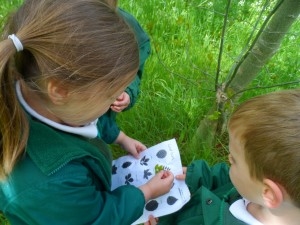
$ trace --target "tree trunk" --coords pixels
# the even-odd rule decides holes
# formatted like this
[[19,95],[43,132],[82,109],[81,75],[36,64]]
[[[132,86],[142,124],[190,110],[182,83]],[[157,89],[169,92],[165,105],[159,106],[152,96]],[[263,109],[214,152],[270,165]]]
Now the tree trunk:
[[207,148],[214,149],[216,144],[216,140],[221,137],[227,123],[227,120],[233,108],[234,102],[238,100],[239,93],[248,86],[251,81],[256,77],[264,65],[269,61],[279,48],[282,41],[285,35],[296,20],[300,12],[300,0],[280,0],[274,9],[269,21],[267,22],[265,27],[261,30],[248,50],[237,64],[233,65],[232,73],[228,75],[229,78],[227,83],[220,84],[216,94],[216,104],[211,109],[206,117],[201,122],[189,147],[196,149]]
[[246,87],[256,76],[260,71],[265,64],[269,61],[279,48],[282,41],[285,35],[288,31],[293,23],[298,18],[300,11],[300,0],[280,0],[271,19],[263,31],[260,33],[255,42],[245,56],[244,59],[232,74],[231,79],[226,85],[225,92],[227,92],[231,88],[230,92],[236,93],[240,91]]

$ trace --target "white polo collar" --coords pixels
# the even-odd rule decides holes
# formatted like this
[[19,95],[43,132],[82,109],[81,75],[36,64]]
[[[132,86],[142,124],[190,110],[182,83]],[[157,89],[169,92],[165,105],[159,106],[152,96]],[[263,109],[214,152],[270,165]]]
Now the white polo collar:
[[260,222],[247,211],[247,206],[249,203],[249,201],[245,199],[240,199],[231,204],[231,205],[229,208],[230,211],[233,216],[249,225],[264,225]]

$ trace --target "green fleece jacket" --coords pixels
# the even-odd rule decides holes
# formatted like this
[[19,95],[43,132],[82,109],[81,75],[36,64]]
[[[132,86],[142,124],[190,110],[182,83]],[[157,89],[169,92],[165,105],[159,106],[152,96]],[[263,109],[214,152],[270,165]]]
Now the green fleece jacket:
[[7,180],[0,182],[0,209],[8,219],[12,225],[19,225],[24,224],[35,225],[121,225],[131,224],[141,216],[145,202],[144,196],[140,189],[129,185],[120,187],[111,192],[111,165],[112,161],[111,154],[105,143],[100,139],[87,139],[83,137],[63,132],[30,118],[30,131],[29,140],[26,148],[26,152],[22,158],[17,164]]
[[223,163],[218,164],[210,168],[206,162],[202,160],[197,160],[188,167],[186,181],[187,184],[191,193],[191,200],[180,210],[170,215],[159,218],[159,221],[158,225],[244,225],[247,224],[235,218],[229,211],[229,206],[235,201],[241,197],[231,183],[228,173],[229,170],[227,165]]
[[[135,78],[130,85],[126,88],[125,92],[129,95],[130,99],[130,104],[125,110],[131,109],[136,102],[140,91],[139,89],[144,69],[145,63],[151,52],[150,39],[146,32],[142,28],[137,20],[132,15],[125,11],[119,8],[118,12],[121,16],[127,23],[134,33],[139,47],[139,58],[140,62],[138,71]],[[113,143],[118,136],[120,132],[120,130],[116,122],[116,117],[117,113],[111,110],[99,118],[101,124],[100,129],[101,136],[104,141],[109,144]]]

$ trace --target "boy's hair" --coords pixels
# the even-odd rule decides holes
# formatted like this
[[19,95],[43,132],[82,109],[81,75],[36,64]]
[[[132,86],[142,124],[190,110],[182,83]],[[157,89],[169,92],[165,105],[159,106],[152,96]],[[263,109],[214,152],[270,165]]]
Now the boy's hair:
[[253,98],[240,105],[233,114],[229,122],[229,130],[235,132],[243,145],[244,149],[245,159],[249,167],[251,177],[261,181],[265,178],[270,179],[284,187],[287,192],[296,206],[300,208],[300,89],[275,92]]
[[[0,177],[5,178],[11,171],[17,160],[23,153],[28,137],[28,123],[24,112],[18,102],[15,92],[15,81],[19,79],[25,81],[26,85],[42,96],[45,92],[45,80],[54,79],[71,88],[73,92],[81,92],[88,91],[90,87],[99,87],[104,98],[111,98],[120,88],[125,87],[133,80],[139,65],[139,53],[137,44],[133,33],[126,23],[118,15],[114,7],[103,0],[26,0],[16,12],[10,16],[4,30],[0,44]],[[17,52],[12,40],[6,38],[14,33],[19,39],[25,50]]]

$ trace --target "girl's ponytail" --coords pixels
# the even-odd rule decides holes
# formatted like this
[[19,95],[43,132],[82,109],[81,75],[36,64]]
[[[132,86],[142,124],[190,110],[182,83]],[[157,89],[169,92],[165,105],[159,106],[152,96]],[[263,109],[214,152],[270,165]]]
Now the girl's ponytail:
[[15,82],[18,78],[18,74],[15,68],[14,60],[14,56],[17,52],[22,50],[23,46],[17,36],[14,35],[0,42],[0,139],[1,137],[0,146],[0,179],[5,178],[12,170],[15,164],[22,154],[23,154],[28,136],[28,124],[23,110],[18,102],[15,92]]

